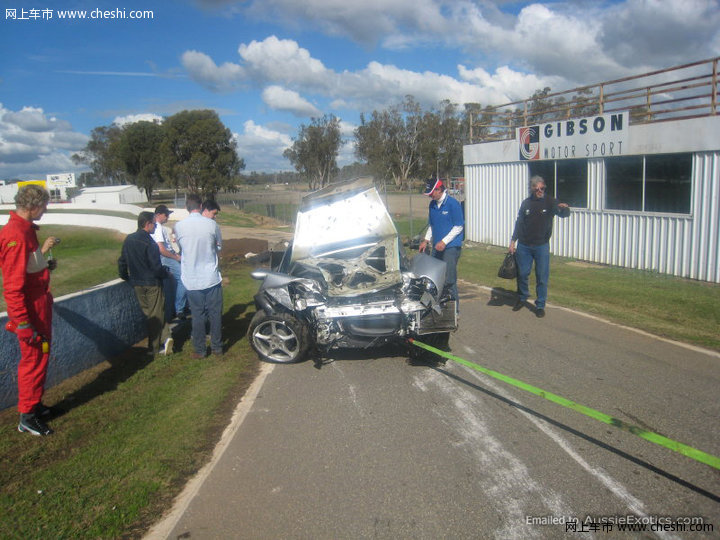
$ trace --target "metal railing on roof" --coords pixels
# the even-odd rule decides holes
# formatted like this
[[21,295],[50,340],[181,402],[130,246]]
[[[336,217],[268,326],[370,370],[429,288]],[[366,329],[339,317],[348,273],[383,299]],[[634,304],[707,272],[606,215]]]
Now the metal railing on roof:
[[720,57],[710,59],[572,89],[560,92],[549,93],[549,89],[535,93],[531,98],[476,110],[470,115],[469,138],[471,143],[513,139],[517,127],[620,111],[630,111],[630,124],[640,124],[712,116],[718,113],[718,64]]

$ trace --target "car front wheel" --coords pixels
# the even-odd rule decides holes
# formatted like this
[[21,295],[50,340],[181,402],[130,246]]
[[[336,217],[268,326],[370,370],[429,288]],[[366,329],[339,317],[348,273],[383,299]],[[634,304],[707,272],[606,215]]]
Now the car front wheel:
[[248,333],[251,346],[264,361],[275,363],[292,363],[304,360],[310,347],[309,333],[306,325],[291,314],[281,313],[270,315],[261,310],[257,312],[251,321]]

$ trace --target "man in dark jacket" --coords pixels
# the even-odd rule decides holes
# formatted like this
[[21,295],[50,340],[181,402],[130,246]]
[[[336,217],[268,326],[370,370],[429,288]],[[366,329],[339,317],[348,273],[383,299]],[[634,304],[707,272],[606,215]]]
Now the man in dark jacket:
[[163,344],[162,354],[168,354],[172,352],[173,340],[170,334],[170,330],[164,315],[164,297],[162,281],[167,275],[166,269],[161,265],[158,245],[151,236],[155,229],[154,213],[144,211],[138,215],[138,230],[126,237],[118,263],[119,276],[130,283],[133,287],[141,308],[147,319],[148,339],[148,352],[157,355],[160,351],[161,342]]
[[533,262],[535,260],[536,291],[535,312],[537,317],[544,317],[549,275],[549,266],[550,258],[549,243],[552,233],[554,216],[567,217],[571,214],[569,207],[566,203],[561,203],[554,198],[545,196],[546,183],[541,176],[533,176],[530,181],[531,196],[523,201],[520,207],[509,249],[510,253],[515,253],[517,264],[517,288],[519,297],[512,311],[519,311],[524,305],[529,296],[528,281]]

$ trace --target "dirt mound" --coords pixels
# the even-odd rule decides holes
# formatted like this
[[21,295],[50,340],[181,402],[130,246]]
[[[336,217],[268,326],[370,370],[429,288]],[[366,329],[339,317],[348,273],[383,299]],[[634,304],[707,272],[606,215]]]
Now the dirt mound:
[[269,248],[267,240],[244,238],[239,239],[232,239],[224,240],[222,246],[221,255],[223,260],[227,260],[235,262],[242,262],[246,261],[246,254],[250,253],[255,254],[266,252]]

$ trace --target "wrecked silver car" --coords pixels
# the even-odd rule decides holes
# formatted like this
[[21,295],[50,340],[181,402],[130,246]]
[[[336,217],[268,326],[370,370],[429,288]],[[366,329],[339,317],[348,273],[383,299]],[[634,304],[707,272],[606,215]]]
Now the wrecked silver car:
[[327,187],[304,197],[298,210],[294,239],[285,252],[279,265],[271,270],[255,270],[251,276],[263,282],[254,298],[257,310],[248,330],[249,343],[263,360],[278,363],[300,362],[313,353],[338,348],[367,348],[418,337],[428,344],[443,347],[447,345],[449,333],[457,328],[456,302],[443,293],[446,263],[424,254],[417,254],[410,260],[406,257],[395,226],[371,179],[361,178]]

